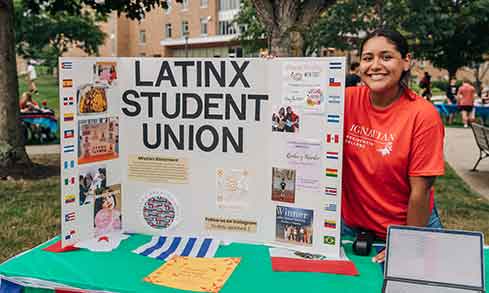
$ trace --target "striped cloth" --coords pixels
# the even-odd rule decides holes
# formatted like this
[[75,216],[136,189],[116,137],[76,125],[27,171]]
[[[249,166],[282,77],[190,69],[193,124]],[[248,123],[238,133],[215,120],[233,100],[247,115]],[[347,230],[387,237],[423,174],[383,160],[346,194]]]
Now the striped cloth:
[[175,255],[181,256],[202,257],[213,257],[219,246],[220,241],[215,239],[209,238],[185,237],[154,236],[151,241],[132,251],[133,252],[141,255],[159,259],[165,261]]

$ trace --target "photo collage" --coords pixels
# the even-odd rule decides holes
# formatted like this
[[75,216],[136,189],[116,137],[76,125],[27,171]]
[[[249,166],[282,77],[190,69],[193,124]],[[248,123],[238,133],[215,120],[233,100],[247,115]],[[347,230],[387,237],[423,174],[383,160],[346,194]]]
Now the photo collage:
[[[295,62],[291,61],[282,64],[282,95],[281,104],[275,105],[272,114],[272,134],[277,138],[276,142],[283,143],[285,152],[283,160],[276,160],[272,168],[271,199],[275,204],[275,238],[277,242],[308,247],[315,245],[334,246],[338,243],[335,238],[339,237],[339,203],[341,188],[342,124],[343,107],[342,97],[343,85],[340,81],[344,66],[343,62],[330,61],[325,69],[317,64]],[[307,132],[310,128],[322,132],[320,142],[316,133]],[[312,202],[321,202],[321,208],[310,204]],[[317,125],[318,117],[325,120]]]
[[[97,236],[121,230],[121,211],[122,203],[121,184],[119,176],[113,176],[114,169],[112,161],[119,159],[119,125],[118,116],[109,113],[115,113],[115,109],[110,109],[109,97],[111,90],[117,83],[117,62],[93,62],[93,70],[88,71],[91,76],[86,78],[84,84],[77,84],[81,79],[74,79],[77,70],[82,70],[76,61],[60,61],[60,68],[63,78],[60,89],[60,104],[62,119],[61,123],[62,167],[63,184],[62,191],[64,200],[62,208],[65,230],[70,232],[63,236],[63,243],[68,244],[86,236],[81,233]],[[79,218],[86,217],[86,210],[91,214],[93,226],[81,228],[86,220]]]

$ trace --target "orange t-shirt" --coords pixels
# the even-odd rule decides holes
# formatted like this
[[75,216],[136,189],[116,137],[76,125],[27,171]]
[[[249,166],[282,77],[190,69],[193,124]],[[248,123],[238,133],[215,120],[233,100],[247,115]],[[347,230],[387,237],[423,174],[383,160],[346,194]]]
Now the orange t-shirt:
[[[343,179],[342,188],[342,217],[347,225],[354,228],[361,228],[374,231],[378,237],[385,239],[387,226],[391,224],[406,225],[408,205],[410,193],[409,176],[435,176],[444,174],[443,144],[444,136],[444,128],[439,115],[433,105],[406,88],[400,98],[387,107],[380,109],[373,106],[370,100],[370,91],[367,86],[347,88],[345,98]],[[433,192],[430,199],[431,208],[433,206]]]
[[471,85],[467,83],[463,83],[461,87],[459,89],[457,93],[457,96],[461,95],[461,98],[458,103],[459,105],[464,106],[473,106],[474,102],[475,92],[476,94],[475,88]]

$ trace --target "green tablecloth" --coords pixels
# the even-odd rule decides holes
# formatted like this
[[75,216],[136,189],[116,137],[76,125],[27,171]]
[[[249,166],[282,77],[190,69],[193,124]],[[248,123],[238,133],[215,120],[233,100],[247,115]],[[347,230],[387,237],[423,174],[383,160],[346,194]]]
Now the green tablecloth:
[[[115,292],[181,292],[183,291],[151,284],[143,281],[144,277],[162,265],[162,261],[135,254],[132,250],[149,241],[151,237],[143,235],[133,235],[128,239],[123,241],[117,249],[108,253],[96,253],[85,250],[61,253],[44,252],[42,248],[54,242],[56,239],[32,250],[25,254],[10,260],[0,265],[0,275],[35,278],[52,281],[80,288],[96,290],[105,290]],[[217,252],[216,257],[230,256],[242,258],[241,262],[220,292],[295,292],[380,292],[382,285],[382,273],[379,265],[371,262],[371,257],[361,257],[353,255],[349,244],[344,246],[348,256],[355,264],[361,276],[357,277],[319,273],[273,272],[269,255],[268,246],[234,243],[226,246],[221,245]],[[37,290],[29,289],[24,292],[42,292],[45,290]],[[487,261],[487,250],[485,258]]]

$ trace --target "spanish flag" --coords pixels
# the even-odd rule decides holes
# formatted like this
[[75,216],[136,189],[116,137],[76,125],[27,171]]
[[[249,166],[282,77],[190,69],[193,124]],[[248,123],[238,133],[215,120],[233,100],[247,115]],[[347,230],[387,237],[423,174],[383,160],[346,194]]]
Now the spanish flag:
[[63,82],[63,87],[65,88],[69,88],[73,86],[73,80],[71,79],[64,79]]

